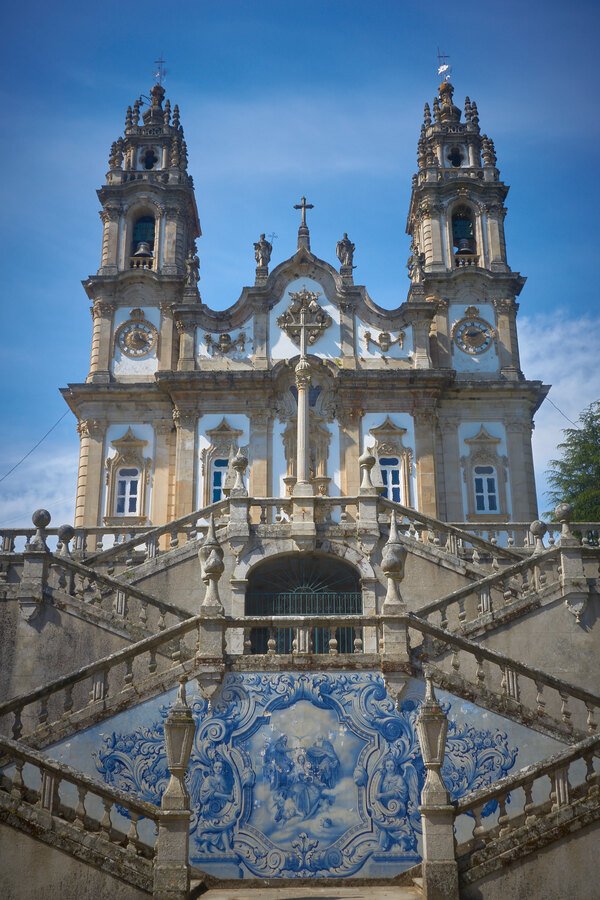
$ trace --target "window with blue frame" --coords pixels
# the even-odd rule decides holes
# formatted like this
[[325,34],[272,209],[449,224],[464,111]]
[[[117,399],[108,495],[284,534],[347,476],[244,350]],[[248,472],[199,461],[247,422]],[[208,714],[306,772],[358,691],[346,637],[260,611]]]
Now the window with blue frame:
[[398,457],[379,457],[379,463],[381,472],[382,482],[384,488],[383,495],[388,499],[400,503],[402,502],[401,489],[401,478],[400,461]]
[[138,509],[139,499],[140,473],[139,468],[122,468],[118,471],[116,491],[116,502],[115,506],[116,514],[121,516],[136,515],[140,514]]
[[223,491],[229,460],[224,458],[218,458],[213,460],[212,464],[211,487],[211,503],[219,502],[223,497]]
[[474,478],[475,508],[477,513],[496,513],[499,511],[497,478],[495,467],[491,466],[481,466],[474,466]]

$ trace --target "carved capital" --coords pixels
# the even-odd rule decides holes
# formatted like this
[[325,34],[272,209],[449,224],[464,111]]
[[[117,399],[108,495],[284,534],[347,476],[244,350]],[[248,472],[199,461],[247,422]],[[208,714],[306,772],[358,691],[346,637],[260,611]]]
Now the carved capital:
[[199,415],[197,410],[175,407],[172,414],[175,425],[178,430],[181,429],[191,430],[195,428]]
[[438,412],[436,408],[430,407],[421,407],[415,406],[413,410],[413,416],[415,423],[419,425],[432,426],[436,424],[438,417]]
[[116,306],[113,302],[104,300],[96,300],[90,310],[93,319],[100,318],[110,318],[116,309]]
[[494,300],[493,301],[493,305],[497,311],[505,313],[516,312],[517,305],[515,301],[511,298],[499,298]]
[[106,430],[106,422],[101,420],[91,419],[81,419],[77,425],[77,430],[80,437],[82,439],[86,438],[94,440],[99,440],[103,438]]
[[99,213],[100,217],[103,223],[105,224],[109,222],[118,222],[120,216],[122,212],[122,207],[115,207],[109,206],[102,209]]
[[264,409],[262,410],[255,410],[250,413],[251,422],[253,427],[260,428],[266,428],[272,421],[274,417],[274,411],[270,409]]
[[176,313],[175,324],[177,330],[180,335],[192,332],[196,324],[196,318],[194,314],[186,314],[178,312],[180,313]]

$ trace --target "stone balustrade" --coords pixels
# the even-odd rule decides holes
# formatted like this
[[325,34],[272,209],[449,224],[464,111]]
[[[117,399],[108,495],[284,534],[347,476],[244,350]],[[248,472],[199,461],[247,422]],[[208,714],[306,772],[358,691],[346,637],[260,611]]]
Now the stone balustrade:
[[559,551],[556,547],[541,554],[526,558],[520,562],[455,591],[443,598],[420,608],[417,612],[419,617],[446,630],[461,632],[495,622],[499,617],[506,618],[540,603],[540,598],[548,588],[560,586],[560,560]]
[[129,794],[97,781],[18,742],[7,738],[0,738],[0,753],[6,762],[0,777],[0,796],[5,807],[10,807],[16,812],[26,812],[19,807],[28,807],[30,822],[39,828],[48,827],[52,820],[71,824],[79,831],[98,835],[108,845],[121,847],[131,858],[148,860],[147,877],[151,885],[152,862],[157,852],[156,834],[164,814],[160,809]]
[[[510,847],[522,842],[529,845],[541,836],[544,826],[554,829],[561,828],[566,834],[574,829],[579,807],[591,801],[597,808],[600,797],[600,736],[595,735],[580,742],[567,750],[500,780],[481,790],[466,795],[455,804],[455,831],[460,868],[464,874],[471,867],[478,866],[477,878],[486,873],[480,868],[493,857],[506,856]],[[493,853],[487,852],[495,844]]]
[[[515,522],[496,523],[492,524],[471,522],[452,522],[452,526],[473,534],[490,543],[500,545],[509,549],[515,549],[521,552],[530,553],[534,551],[536,543],[534,536],[530,532],[531,523]],[[570,524],[574,532],[579,534],[582,546],[596,547],[600,546],[600,522],[574,522]],[[551,548],[556,545],[560,537],[562,527],[561,523],[549,521],[546,525],[547,531],[547,545]]]
[[154,633],[163,631],[172,625],[183,621],[189,618],[189,612],[162,601],[132,585],[100,573],[91,568],[65,556],[50,556],[47,587],[54,593],[57,600],[66,595],[96,611],[102,612],[108,621]]
[[600,696],[498,652],[432,625],[412,614],[408,615],[408,636],[413,664],[420,660],[422,665],[426,663],[434,681],[438,686],[466,699],[562,740],[573,741],[595,733],[598,727],[597,716],[600,706]]
[[139,701],[140,696],[164,690],[176,683],[178,674],[191,667],[193,658],[198,648],[198,627],[201,617],[195,616],[164,630],[158,634],[137,642],[31,691],[16,697],[0,705],[0,723],[3,734],[10,733],[15,740],[26,738],[29,743],[40,746],[71,733],[74,728],[85,726],[103,715],[114,714],[131,702]]

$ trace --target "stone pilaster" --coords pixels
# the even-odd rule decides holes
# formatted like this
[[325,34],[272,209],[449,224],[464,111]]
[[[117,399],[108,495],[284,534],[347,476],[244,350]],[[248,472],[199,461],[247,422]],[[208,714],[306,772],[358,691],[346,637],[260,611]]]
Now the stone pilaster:
[[161,304],[160,337],[158,347],[158,371],[172,371],[175,364],[174,353],[175,331],[173,311],[170,303]]
[[168,206],[165,211],[164,238],[161,269],[162,273],[168,275],[175,275],[179,274],[177,247],[178,249],[178,232],[182,226],[179,208],[175,206]]
[[95,301],[91,309],[93,321],[93,327],[90,369],[86,382],[107,383],[111,380],[110,369],[112,354],[112,331],[113,315],[116,307],[114,303],[100,299]]
[[445,495],[446,515],[448,521],[463,521],[465,514],[462,496],[462,476],[460,464],[460,453],[458,433],[459,420],[455,416],[454,417],[440,418],[439,425],[442,438],[443,482]]
[[437,417],[437,413],[435,409],[428,407],[416,407],[413,412],[415,436],[415,454],[417,481],[417,489],[416,506],[419,511],[425,514],[437,517],[437,503],[435,457],[435,433]]
[[521,375],[516,323],[516,317],[518,306],[511,298],[494,301],[497,319],[498,345],[498,351],[501,374],[509,380],[518,380]]
[[510,481],[510,490],[512,502],[512,520],[519,522],[529,522],[537,517],[537,502],[535,492],[535,478],[531,446],[531,424],[529,420],[521,417],[510,417],[505,421],[507,441],[508,468]]
[[267,497],[272,495],[272,474],[271,470],[272,456],[272,426],[273,418],[271,410],[253,410],[250,414],[250,485],[249,492],[251,497]]
[[195,410],[176,407],[173,412],[173,418],[176,428],[175,484],[174,518],[179,518],[192,512],[195,504],[195,481],[196,431],[199,413]]
[[340,340],[342,357],[348,357],[348,362],[355,360],[354,345],[355,347],[355,328],[354,301],[347,299],[340,302],[339,306],[340,312]]
[[101,264],[98,275],[113,275],[117,273],[118,269],[119,229],[119,224],[121,213],[121,207],[108,206],[99,212],[103,225],[102,248]]
[[417,316],[413,316],[413,327],[414,343],[413,364],[414,368],[423,369],[428,369],[432,366],[429,345],[429,337],[431,325],[431,321],[430,316],[421,313]]
[[179,357],[177,367],[178,371],[191,371],[195,369],[195,346],[196,318],[194,314],[178,312],[175,315],[175,323],[179,336]]
[[96,526],[100,524],[103,483],[104,461],[104,441],[106,429],[106,422],[98,420],[88,419],[79,421],[77,428],[80,438],[80,449],[74,523],[76,527],[83,527]]
[[504,234],[504,217],[506,213],[506,209],[499,203],[493,202],[486,205],[485,209],[487,216],[487,241],[490,269],[493,271],[506,271],[508,268],[506,260],[506,250]]
[[168,520],[168,512],[170,446],[174,429],[173,418],[157,420],[153,422],[155,442],[153,485],[151,503],[151,523],[155,526],[165,524]]
[[360,471],[359,462],[361,437],[360,433],[362,418],[365,412],[359,407],[353,407],[344,415],[338,416],[340,432],[340,456],[342,480],[342,491],[348,496],[355,496],[359,494],[360,478]]

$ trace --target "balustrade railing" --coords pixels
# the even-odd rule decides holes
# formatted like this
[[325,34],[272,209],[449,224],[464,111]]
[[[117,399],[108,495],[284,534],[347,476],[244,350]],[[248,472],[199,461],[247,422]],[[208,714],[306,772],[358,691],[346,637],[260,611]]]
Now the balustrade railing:
[[558,813],[575,801],[591,797],[600,798],[600,775],[598,769],[600,750],[600,736],[593,736],[546,760],[497,781],[487,788],[467,794],[455,804],[455,830],[457,841],[465,840],[464,845],[457,848],[459,856],[484,848],[492,840],[506,837],[523,826],[533,827],[549,814]]
[[479,255],[475,254],[456,254],[454,257],[454,263],[456,268],[476,267],[479,263]]
[[[507,522],[490,524],[470,522],[452,522],[452,526],[472,534],[492,543],[500,545],[509,549],[514,549],[530,553],[535,550],[536,540],[530,531],[531,523],[519,522]],[[580,540],[583,546],[596,547],[600,546],[600,522],[570,522],[570,529]],[[553,522],[546,523],[547,533],[545,539],[548,547],[552,549],[559,541],[562,528],[561,523]]]
[[558,547],[532,557],[528,557],[515,564],[455,591],[443,598],[419,608],[416,612],[419,617],[446,630],[459,632],[467,627],[490,621],[511,609],[518,603],[539,602],[539,594],[560,580],[560,560]]
[[198,650],[198,625],[201,617],[194,616],[156,635],[137,642],[33,690],[0,704],[0,727],[3,733],[10,733],[14,739],[34,736],[42,741],[50,735],[56,740],[67,720],[81,724],[85,720],[105,710],[117,711],[132,697],[138,697],[143,688],[154,684],[161,685],[172,670],[178,670],[185,660],[190,660]]
[[160,632],[172,625],[188,619],[191,614],[187,611],[162,601],[132,585],[125,582],[97,572],[93,569],[65,556],[50,556],[49,560],[48,587],[65,594],[95,610],[100,610],[112,620],[153,632]]
[[24,801],[51,816],[72,824],[82,831],[96,834],[112,844],[121,847],[135,857],[152,861],[156,853],[156,837],[161,817],[165,815],[159,808],[113,787],[102,784],[62,763],[58,763],[16,741],[0,737],[0,754],[7,763],[0,774],[0,789],[17,801]]
[[379,498],[379,506],[384,510],[395,510],[399,530],[403,530],[406,525],[405,536],[424,543],[428,543],[475,564],[479,563],[482,557],[503,560],[517,561],[523,557],[510,549],[502,547],[493,541],[489,541],[470,531],[463,525],[459,526],[451,523],[446,523],[384,498]]
[[498,652],[432,625],[410,613],[408,631],[413,661],[426,662],[436,684],[451,692],[510,717],[516,717],[525,724],[564,740],[576,740],[595,733],[598,727],[597,715],[600,708],[600,696]]

